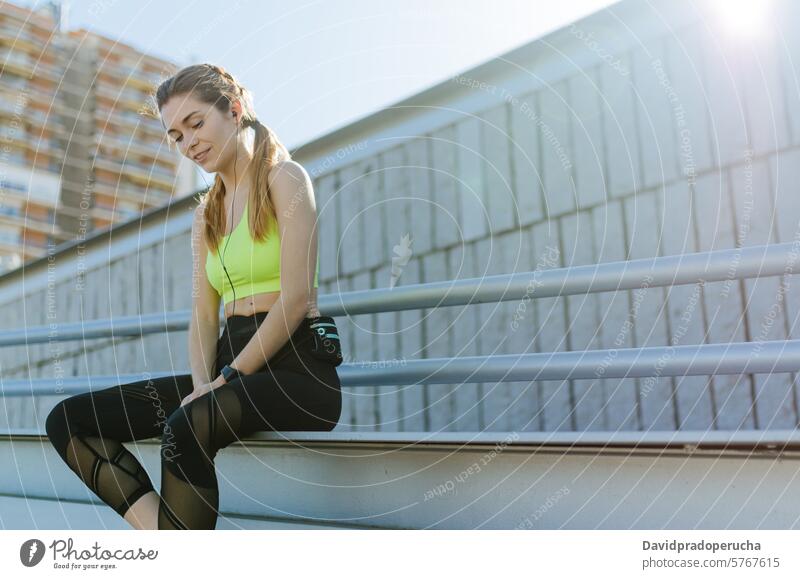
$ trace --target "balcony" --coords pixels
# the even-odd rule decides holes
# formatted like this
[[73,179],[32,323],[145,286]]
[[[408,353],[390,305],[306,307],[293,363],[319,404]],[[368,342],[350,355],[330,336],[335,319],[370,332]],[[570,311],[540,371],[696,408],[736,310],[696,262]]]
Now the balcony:
[[[135,138],[125,138],[107,133],[95,133],[95,144],[113,147],[118,151],[121,156],[127,156],[133,154],[148,157],[156,161],[174,161],[175,154],[169,150],[164,142],[155,142],[151,141],[145,142]],[[174,174],[176,169],[165,167],[158,163],[153,163],[154,166],[170,174]]]
[[12,73],[26,79],[31,79],[34,75],[34,71],[35,61],[22,52],[16,51],[0,51],[0,71],[4,74]]
[[115,107],[122,107],[135,113],[139,111],[145,103],[148,97],[144,94],[138,91],[131,90],[126,88],[122,90],[112,86],[98,83],[96,89],[97,95],[111,100]]
[[7,46],[16,51],[24,51],[38,57],[42,50],[43,45],[42,39],[32,34],[23,28],[14,28],[5,23],[0,26],[0,46]]
[[94,160],[94,166],[117,174],[123,175],[128,179],[143,186],[147,186],[154,185],[158,188],[171,191],[175,177],[174,173],[159,169],[154,165],[148,166],[140,164],[130,160],[123,161],[110,157],[96,156]]
[[20,235],[14,235],[2,234],[0,237],[0,252],[9,253],[21,253],[24,260],[41,257],[46,254],[46,249],[35,245],[29,242],[24,244]]
[[97,201],[94,209],[98,211],[96,216],[107,220],[115,221],[126,220],[140,215],[151,207],[165,205],[170,199],[169,194],[155,195],[153,190],[145,191],[113,186],[102,182],[98,182],[94,185],[97,196]]
[[99,104],[96,111],[96,117],[101,123],[100,131],[102,128],[102,124],[109,123],[121,128],[129,132],[138,131],[144,132],[156,140],[162,140],[165,136],[165,132],[159,121],[124,109],[111,109]]
[[100,72],[107,74],[115,78],[122,84],[136,90],[148,93],[154,90],[161,80],[160,75],[145,73],[138,69],[131,66],[106,61],[101,64]]
[[[53,223],[53,209],[50,210],[50,219],[45,219],[35,218],[20,208],[14,206],[4,205],[0,207],[0,223],[40,231],[47,231],[52,236],[64,239],[69,236]],[[6,241],[11,240],[8,237]]]

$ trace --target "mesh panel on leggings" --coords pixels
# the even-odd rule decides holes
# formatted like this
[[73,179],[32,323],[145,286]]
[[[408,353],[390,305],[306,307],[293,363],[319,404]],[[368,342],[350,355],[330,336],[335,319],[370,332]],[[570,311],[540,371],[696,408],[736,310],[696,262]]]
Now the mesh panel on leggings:
[[[218,515],[219,494],[215,469],[213,461],[218,449],[224,448],[238,439],[242,409],[238,395],[231,389],[216,389],[180,408],[170,422],[174,432],[165,432],[162,448],[162,481],[158,525],[158,529],[214,529]],[[163,450],[168,447],[170,435],[175,437],[175,456],[168,456]]]
[[122,516],[142,496],[153,489],[149,476],[133,455],[119,442],[109,439],[103,439],[85,434],[77,433],[71,437],[66,450],[67,464],[90,488],[93,492]]

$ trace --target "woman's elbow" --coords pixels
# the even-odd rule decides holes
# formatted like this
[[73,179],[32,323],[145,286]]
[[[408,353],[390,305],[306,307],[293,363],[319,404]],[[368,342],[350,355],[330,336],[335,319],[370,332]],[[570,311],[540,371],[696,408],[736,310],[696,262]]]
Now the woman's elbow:
[[287,290],[281,292],[281,301],[283,306],[286,311],[297,315],[305,313],[311,294],[308,292],[300,290]]
[[215,296],[210,296],[200,296],[193,300],[192,307],[192,320],[207,323],[219,323],[220,307],[221,301]]

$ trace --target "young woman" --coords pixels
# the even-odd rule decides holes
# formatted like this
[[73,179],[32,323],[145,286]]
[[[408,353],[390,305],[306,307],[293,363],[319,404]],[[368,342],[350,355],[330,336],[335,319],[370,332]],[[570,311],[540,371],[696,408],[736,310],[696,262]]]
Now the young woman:
[[[218,485],[213,460],[218,450],[251,433],[263,430],[333,430],[341,414],[340,380],[336,369],[343,359],[333,317],[321,316],[316,305],[318,269],[315,198],[309,177],[268,128],[256,120],[249,93],[223,68],[206,64],[186,67],[157,87],[156,104],[167,134],[185,156],[216,176],[195,211],[192,233],[193,273],[192,314],[189,331],[190,374],[145,380],[69,397],[56,405],[45,421],[48,437],[65,462],[93,492],[137,529],[214,529],[218,514]],[[161,436],[161,496],[156,493],[146,471],[122,443],[156,436]],[[225,328],[219,337],[220,299],[224,300]]]

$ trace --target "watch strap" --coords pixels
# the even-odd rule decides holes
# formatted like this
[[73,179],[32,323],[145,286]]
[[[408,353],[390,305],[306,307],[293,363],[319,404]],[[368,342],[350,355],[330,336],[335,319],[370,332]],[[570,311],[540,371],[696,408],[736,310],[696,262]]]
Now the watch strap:
[[229,365],[225,365],[221,370],[220,373],[224,378],[226,383],[231,381],[231,380],[245,375],[240,372],[240,371],[234,368]]

